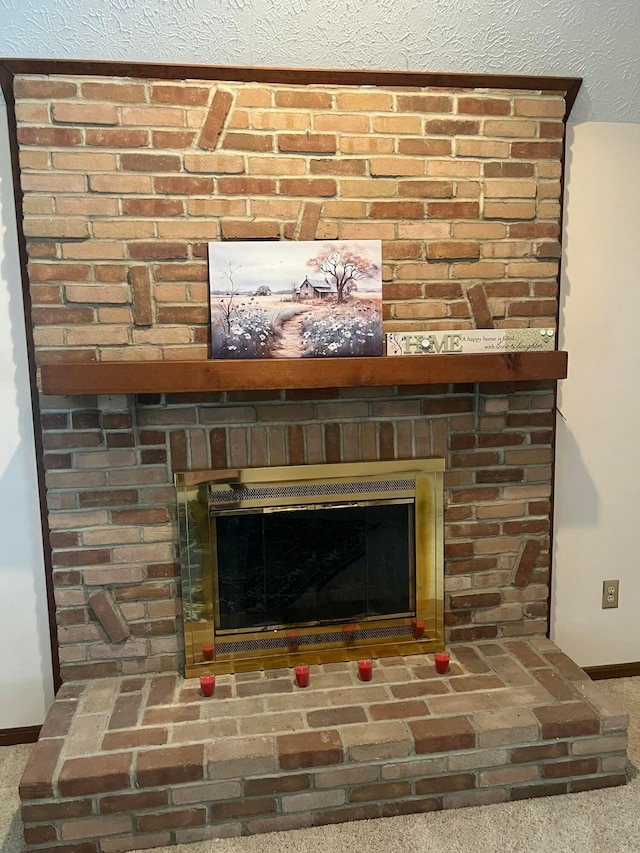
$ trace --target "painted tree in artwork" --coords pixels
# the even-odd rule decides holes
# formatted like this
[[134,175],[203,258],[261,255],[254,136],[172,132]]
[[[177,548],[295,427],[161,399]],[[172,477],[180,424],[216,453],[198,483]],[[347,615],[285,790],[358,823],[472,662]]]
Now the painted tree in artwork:
[[323,275],[327,283],[335,285],[338,303],[344,302],[346,297],[357,281],[375,278],[379,271],[377,266],[367,257],[357,251],[357,247],[353,244],[341,246],[325,244],[315,256],[307,261],[307,265]]

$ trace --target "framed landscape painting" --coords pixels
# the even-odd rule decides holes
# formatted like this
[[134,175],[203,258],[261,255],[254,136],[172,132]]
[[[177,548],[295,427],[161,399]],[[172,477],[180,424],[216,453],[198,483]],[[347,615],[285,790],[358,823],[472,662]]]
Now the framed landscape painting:
[[211,358],[274,358],[378,356],[383,354],[382,313],[381,241],[214,242],[208,244],[211,341]]

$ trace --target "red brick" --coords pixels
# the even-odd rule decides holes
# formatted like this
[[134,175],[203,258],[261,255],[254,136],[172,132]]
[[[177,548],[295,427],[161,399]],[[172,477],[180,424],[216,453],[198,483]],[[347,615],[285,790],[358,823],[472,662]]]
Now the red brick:
[[504,161],[506,162],[488,162],[484,164],[484,176],[488,178],[511,178],[530,177],[534,176],[534,165],[531,163],[523,163]]
[[185,195],[213,195],[214,183],[213,178],[205,177],[167,176],[160,176],[154,179],[154,187],[157,192],[165,194],[171,194],[180,196]]
[[180,171],[181,167],[181,161],[179,155],[172,155],[157,153],[142,153],[124,154],[120,156],[122,169],[125,170],[139,172],[148,172],[155,174],[162,172],[171,172]]
[[233,101],[233,96],[229,92],[222,90],[217,90],[214,96],[198,140],[199,147],[204,149],[211,150],[216,148],[220,135]]
[[439,138],[421,139],[423,138],[400,138],[398,141],[398,153],[421,156],[446,156],[451,154],[452,150],[452,144],[449,139]]
[[567,793],[567,782],[547,782],[545,783],[539,783],[514,787],[509,788],[509,800],[516,801],[537,797],[544,797]]
[[333,810],[319,812],[314,815],[314,825],[317,826],[362,820],[372,819],[379,816],[378,804],[370,803],[366,805],[342,808]]
[[309,789],[311,786],[311,777],[307,774],[297,774],[295,775],[288,775],[268,777],[257,779],[249,779],[244,781],[244,793],[246,797],[260,796],[272,794],[297,792]]
[[553,759],[562,758],[568,755],[568,745],[565,741],[556,743],[542,744],[538,746],[532,746],[515,748],[511,750],[511,762],[515,764],[539,762],[549,759]]
[[179,809],[138,815],[136,818],[136,829],[140,832],[150,832],[160,829],[173,829],[191,826],[200,826],[206,824],[206,808],[198,806],[187,809]]
[[99,798],[98,805],[101,814],[113,814],[121,812],[134,811],[161,807],[168,805],[168,790],[146,791],[120,795],[112,795]]
[[409,800],[392,802],[382,804],[381,809],[381,817],[390,817],[411,814],[424,813],[443,809],[443,804],[442,799],[432,797],[430,798],[413,798]]
[[386,720],[401,719],[427,716],[429,712],[427,705],[422,701],[416,699],[412,701],[390,702],[382,704],[374,704],[370,706],[369,711],[372,719],[377,721],[382,720]]
[[276,800],[272,798],[256,799],[213,803],[211,810],[213,819],[218,820],[241,817],[245,817],[263,814],[272,814],[276,812]]
[[217,184],[219,192],[228,195],[258,195],[271,194],[275,193],[276,184],[274,179],[266,178],[226,177],[218,178]]
[[168,732],[166,728],[145,726],[145,727],[129,731],[115,732],[109,732],[104,736],[101,746],[104,751],[132,749],[147,746],[161,746],[167,743],[168,737]]
[[429,202],[427,205],[427,214],[430,218],[453,219],[475,219],[479,217],[479,204],[476,202]]
[[224,239],[238,240],[265,239],[278,239],[280,235],[280,222],[273,221],[233,220],[225,219],[221,222],[222,235]]
[[135,772],[136,776],[136,784],[142,787],[154,787],[202,780],[204,776],[203,766],[204,758],[204,746],[200,744],[192,744],[173,748],[153,749],[142,752],[137,755]]
[[17,78],[14,82],[14,93],[16,98],[35,99],[43,99],[48,100],[56,98],[74,98],[77,94],[77,84],[75,83],[51,79],[23,79]]
[[432,119],[427,119],[425,123],[425,130],[426,134],[439,135],[443,135],[448,137],[464,135],[478,135],[480,126],[478,121],[466,119],[445,119],[436,118]]
[[105,549],[84,549],[76,551],[59,551],[54,553],[53,558],[53,565],[57,567],[64,566],[83,566],[104,564],[110,562],[110,552]]
[[128,626],[118,606],[115,604],[109,591],[102,589],[92,594],[88,599],[88,603],[94,613],[100,622],[112,643],[118,643],[122,642],[129,637],[130,633]]
[[403,798],[411,795],[411,783],[407,781],[403,782],[386,782],[367,785],[353,786],[350,791],[348,799],[352,802],[359,802],[374,801],[379,802],[383,800]]
[[424,207],[423,203],[417,202],[405,202],[381,201],[379,202],[373,202],[370,207],[370,216],[375,219],[393,219],[424,218]]
[[227,131],[223,140],[222,148],[230,150],[273,152],[274,137],[270,134],[248,133],[233,132]]
[[275,105],[279,107],[310,109],[330,109],[332,100],[331,96],[328,92],[310,91],[301,87],[299,89],[289,90],[275,90]]
[[408,724],[415,741],[415,750],[417,754],[436,753],[469,749],[475,747],[475,731],[466,717],[453,717],[412,721]]
[[476,324],[476,328],[481,329],[494,329],[495,325],[491,309],[489,305],[483,284],[477,284],[470,287],[467,292],[468,297]]
[[495,607],[500,605],[502,601],[502,593],[498,592],[487,592],[485,593],[480,593],[453,595],[451,597],[451,606],[455,609],[475,609],[479,607]]
[[327,178],[295,178],[289,179],[283,178],[280,182],[280,189],[283,194],[293,196],[303,196],[326,197],[334,196],[336,193],[336,184],[335,180]]
[[598,758],[586,758],[576,760],[560,761],[544,764],[541,769],[543,778],[559,778],[591,775],[598,772]]
[[21,810],[22,819],[24,823],[41,822],[47,821],[50,822],[86,816],[92,813],[92,802],[89,798],[80,800],[60,800],[56,802],[39,804],[23,804]]
[[25,842],[29,845],[38,844],[42,844],[46,842],[52,842],[57,840],[57,834],[55,826],[38,826],[36,827],[24,827],[23,834]]
[[510,111],[510,102],[508,99],[488,98],[458,97],[458,112],[462,114],[489,115],[509,115]]
[[415,785],[415,790],[416,794],[440,794],[446,792],[469,790],[476,787],[475,781],[475,777],[473,773],[448,775],[440,775],[433,778],[418,780]]
[[586,779],[569,780],[569,791],[572,793],[585,791],[609,787],[625,785],[628,781],[626,774],[622,773],[620,774],[613,774],[605,776],[600,775],[594,778]]
[[146,242],[141,241],[129,243],[129,253],[131,258],[139,260],[170,259],[186,259],[188,256],[188,247],[186,243],[162,241]]
[[447,95],[435,95],[418,94],[414,95],[397,95],[398,110],[405,112],[444,113],[453,111],[453,102],[451,97]]
[[[155,103],[160,103],[192,105],[201,106],[207,104],[210,91],[209,87],[203,86],[174,85],[170,84],[156,84],[153,85],[151,96],[151,101]],[[214,99],[214,104],[217,95],[226,93],[216,92]]]
[[52,739],[40,740],[33,748],[19,785],[20,799],[25,800],[42,799],[54,796],[53,778],[64,741],[60,739]]
[[277,738],[277,744],[280,761],[280,765],[283,770],[292,770],[301,768],[332,765],[341,763],[343,759],[343,749],[341,740],[338,732],[334,730],[317,731],[300,734],[284,735]]
[[85,131],[86,137],[86,144],[90,146],[103,147],[124,148],[143,147],[148,145],[148,131],[144,130],[118,129],[104,129],[88,129]]
[[540,541],[533,539],[528,539],[524,544],[518,562],[513,581],[514,585],[521,588],[529,584],[531,575],[537,560],[541,545]]
[[348,175],[364,175],[366,172],[366,161],[353,159],[345,160],[341,160],[332,158],[318,160],[312,159],[310,162],[309,174]]
[[[451,198],[453,195],[453,184],[449,181],[421,180],[406,180],[398,182],[398,195],[410,197],[431,198]],[[450,214],[441,214],[447,218]],[[429,215],[438,216],[436,212]],[[462,216],[459,212],[456,216]],[[474,217],[478,215],[477,212]]]
[[70,128],[52,127],[19,127],[17,131],[18,140],[21,145],[47,147],[77,146],[81,144],[82,138],[80,130]]
[[289,134],[283,133],[278,136],[278,148],[280,152],[320,153],[335,154],[336,150],[336,137],[331,134],[312,133],[296,134]]
[[530,159],[547,159],[560,158],[562,154],[562,142],[515,142],[511,144],[511,157],[515,158]]
[[447,240],[449,241],[431,242],[426,243],[426,255],[428,260],[457,259],[469,258],[477,260],[480,256],[480,243],[473,241],[459,241]]
[[309,726],[313,728],[324,728],[332,726],[338,726],[351,723],[366,722],[367,716],[363,707],[350,707],[328,708],[307,713],[307,721]]
[[542,725],[542,735],[544,739],[579,737],[596,734],[600,731],[600,722],[597,716],[587,704],[580,702],[576,702],[552,706],[541,707],[534,709],[534,713]]
[[65,761],[60,772],[58,783],[60,794],[64,796],[71,796],[100,793],[126,789],[129,784],[133,753],[123,752],[103,756],[97,755],[86,758],[76,758]]
[[455,628],[451,630],[450,637],[453,642],[466,642],[487,639],[492,639],[496,638],[498,634],[497,626],[487,625],[485,626],[475,626],[467,628]]
[[194,131],[164,130],[155,130],[152,135],[153,141],[153,147],[159,149],[177,149],[182,150],[191,147],[194,141],[196,135]]

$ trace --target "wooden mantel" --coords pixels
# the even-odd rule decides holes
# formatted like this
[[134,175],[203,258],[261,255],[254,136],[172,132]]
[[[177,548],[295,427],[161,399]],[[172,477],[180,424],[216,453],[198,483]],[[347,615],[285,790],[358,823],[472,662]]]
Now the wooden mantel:
[[567,353],[562,351],[549,352],[461,354],[367,358],[177,361],[67,363],[45,364],[41,366],[41,385],[44,395],[90,395],[145,394],[253,390],[333,388],[367,386],[395,386],[488,382],[513,382],[563,379],[567,376]]

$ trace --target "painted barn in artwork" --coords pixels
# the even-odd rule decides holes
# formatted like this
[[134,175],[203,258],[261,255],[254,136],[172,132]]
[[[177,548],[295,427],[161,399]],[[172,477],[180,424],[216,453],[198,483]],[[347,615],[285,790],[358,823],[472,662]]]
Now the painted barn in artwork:
[[324,280],[305,278],[301,284],[296,287],[295,294],[296,301],[303,301],[311,299],[327,299],[337,294],[337,290],[335,284],[328,283]]

